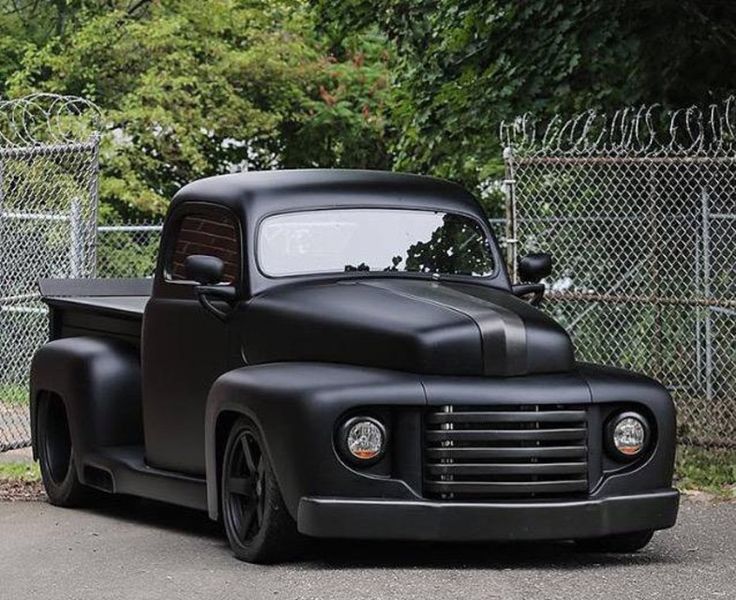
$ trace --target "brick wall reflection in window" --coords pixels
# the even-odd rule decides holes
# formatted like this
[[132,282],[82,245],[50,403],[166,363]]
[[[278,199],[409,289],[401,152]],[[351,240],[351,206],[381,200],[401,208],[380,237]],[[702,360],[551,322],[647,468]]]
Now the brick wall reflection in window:
[[187,257],[193,255],[205,255],[214,256],[221,259],[225,266],[225,282],[231,284],[236,283],[238,278],[239,264],[238,233],[232,220],[225,216],[189,214],[181,220],[170,265],[168,269],[169,278],[173,280],[186,280],[184,262]]

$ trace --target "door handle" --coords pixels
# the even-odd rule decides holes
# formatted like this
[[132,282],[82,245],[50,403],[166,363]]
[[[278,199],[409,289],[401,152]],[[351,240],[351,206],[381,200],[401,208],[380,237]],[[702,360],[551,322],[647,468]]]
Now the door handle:
[[[237,292],[234,286],[206,285],[198,285],[195,289],[198,300],[202,307],[224,323],[232,316],[237,300]],[[229,310],[222,310],[213,303],[215,301],[220,301],[228,304]]]

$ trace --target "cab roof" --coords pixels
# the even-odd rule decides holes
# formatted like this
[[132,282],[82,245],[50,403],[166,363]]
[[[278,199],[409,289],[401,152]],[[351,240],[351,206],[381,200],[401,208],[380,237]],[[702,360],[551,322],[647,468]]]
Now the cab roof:
[[361,170],[306,169],[251,172],[217,176],[198,180],[183,187],[172,200],[172,210],[182,203],[190,201],[210,202],[226,206],[251,221],[265,214],[286,210],[333,207],[365,206],[388,207],[413,207],[470,213],[483,219],[483,211],[474,197],[460,186],[438,178],[393,172]]
[[[217,176],[199,180],[185,186],[176,194],[169,209],[169,216],[190,204],[205,203],[223,207],[232,211],[240,222],[244,239],[245,260],[243,286],[247,296],[252,296],[274,287],[302,281],[335,280],[336,274],[314,275],[273,279],[260,273],[256,259],[255,242],[260,221],[271,214],[293,211],[332,208],[398,208],[443,211],[466,215],[478,221],[485,229],[489,238],[493,239],[482,208],[471,194],[456,184],[432,177],[381,171],[354,170],[310,169],[252,172]],[[494,257],[499,267],[494,277],[482,280],[485,284],[506,289],[509,285],[504,265],[496,244],[493,244]],[[164,228],[164,240],[170,235],[169,231],[176,219],[167,218]],[[356,274],[341,274],[340,278],[356,277]]]

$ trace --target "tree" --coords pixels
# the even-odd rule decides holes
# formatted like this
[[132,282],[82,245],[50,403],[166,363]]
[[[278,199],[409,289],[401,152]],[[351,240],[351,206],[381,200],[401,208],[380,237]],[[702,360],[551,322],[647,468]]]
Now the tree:
[[499,122],[528,111],[544,116],[590,108],[611,109],[643,103],[660,103],[677,106],[707,101],[730,93],[736,85],[736,12],[736,3],[692,0],[528,0],[510,3],[499,0],[439,0],[435,2],[407,2],[403,0],[346,0],[340,3],[316,0],[322,29],[334,40],[348,32],[377,28],[395,45],[398,58],[394,84],[402,90],[390,114],[397,131],[394,144],[397,168],[430,172],[476,186],[489,177],[498,176],[501,167],[498,130]]
[[101,199],[121,214],[133,210],[162,212],[176,189],[195,178],[236,170],[304,166],[337,166],[380,167],[388,164],[382,112],[385,101],[388,57],[371,37],[352,36],[346,40],[341,61],[331,57],[316,37],[308,8],[297,0],[266,1],[210,0],[205,9],[199,0],[169,0],[145,3],[82,2],[74,17],[75,27],[24,53],[21,69],[6,84],[12,96],[40,90],[82,95],[102,106],[107,130],[102,155]]
[[493,264],[486,237],[474,222],[466,218],[447,213],[443,218],[443,224],[435,230],[428,241],[418,241],[407,249],[406,270],[417,272],[432,272],[448,274],[460,274],[486,276],[493,272]]

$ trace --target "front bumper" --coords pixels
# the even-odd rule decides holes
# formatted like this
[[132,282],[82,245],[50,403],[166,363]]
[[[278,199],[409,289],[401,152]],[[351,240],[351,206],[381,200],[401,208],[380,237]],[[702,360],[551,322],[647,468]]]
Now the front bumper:
[[298,528],[301,533],[314,537],[430,541],[506,541],[578,539],[644,530],[669,528],[675,524],[679,503],[679,492],[673,488],[650,493],[581,501],[506,503],[467,503],[314,497],[302,497],[298,510]]

